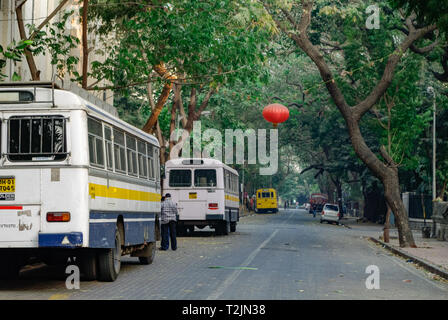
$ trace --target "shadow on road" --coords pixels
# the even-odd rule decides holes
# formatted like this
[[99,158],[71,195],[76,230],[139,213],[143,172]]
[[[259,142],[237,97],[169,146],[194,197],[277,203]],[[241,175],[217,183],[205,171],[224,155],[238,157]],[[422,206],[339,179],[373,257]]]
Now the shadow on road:
[[[21,270],[18,278],[2,280],[0,282],[0,291],[17,290],[23,291],[39,289],[40,290],[49,290],[61,287],[65,287],[65,282],[69,274],[65,272],[68,265],[49,266],[43,263],[24,266]],[[129,271],[136,266],[142,266],[137,258],[128,256],[124,256],[121,265],[121,273]],[[81,281],[84,281],[81,273]]]

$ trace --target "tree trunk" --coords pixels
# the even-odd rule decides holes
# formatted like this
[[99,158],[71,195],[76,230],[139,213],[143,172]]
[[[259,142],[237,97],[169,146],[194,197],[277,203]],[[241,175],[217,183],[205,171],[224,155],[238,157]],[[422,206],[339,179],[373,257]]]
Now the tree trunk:
[[443,200],[444,200],[444,197],[448,181],[448,180],[445,180],[443,184],[441,192],[440,191],[439,198]]
[[88,54],[89,56],[88,47],[88,41],[87,32],[88,34],[87,25],[88,4],[88,0],[83,0],[82,22],[82,58],[83,56],[82,65],[82,88],[86,89],[87,87],[88,73]]
[[[24,51],[25,55],[28,66],[30,70],[31,76],[33,81],[39,81],[40,79],[40,72],[37,68],[34,58],[31,51],[29,51],[28,47],[24,49]],[[18,25],[19,33],[22,41],[23,40],[27,40],[27,37],[23,20],[23,15],[22,8],[25,1],[20,4],[20,5],[16,7],[16,13]]]
[[384,241],[385,243],[389,243],[390,239],[389,235],[390,225],[390,218],[391,210],[389,206],[387,209],[387,210],[384,227],[384,231],[383,235]]
[[388,205],[392,211],[394,215],[396,224],[399,231],[399,239],[400,247],[416,247],[413,236],[412,232],[409,226],[407,213],[401,198],[399,185],[398,172],[394,172],[394,170],[390,170],[389,175],[382,180],[383,184],[385,188],[385,197]]
[[164,106],[170,94],[173,84],[171,80],[177,79],[177,77],[168,72],[163,62],[153,67],[154,69],[160,76],[166,80],[166,82],[164,86],[154,109],[153,109],[149,119],[147,121],[142,130],[148,133],[152,133],[153,129],[157,122],[158,117]]
[[367,166],[374,175],[380,179],[384,187],[384,194],[388,205],[391,209],[394,215],[399,233],[399,241],[401,247],[416,247],[411,229],[409,227],[407,213],[401,198],[398,173],[398,168],[396,164],[386,151],[384,147],[381,147],[380,152],[386,163],[385,165],[370,149],[366,144],[364,139],[361,134],[358,123],[346,122],[349,129],[349,133],[355,152],[358,156]]
[[[162,134],[162,132],[158,121],[157,120],[156,126],[156,130],[157,138],[159,142],[160,146],[160,165],[164,165],[166,161],[166,149],[165,140]],[[152,110],[156,109],[155,108],[155,103],[153,98],[153,94],[152,85],[150,81],[147,84],[147,94],[151,109]]]
[[180,88],[179,87],[179,92],[175,93],[175,99],[177,102],[176,104],[182,118],[182,125],[184,130],[181,137],[176,142],[171,145],[171,140],[170,143],[170,154],[174,147],[180,147],[179,152],[186,140],[190,137],[189,135],[193,129],[194,120],[195,121],[199,120],[202,113],[208,105],[211,97],[216,92],[216,88],[211,88],[206,95],[202,101],[202,102],[197,110],[197,99],[198,93],[195,87],[191,89],[189,105],[188,106],[188,117],[185,113],[183,106]]
[[169,147],[170,151],[172,150],[175,144],[175,143],[171,138],[171,136],[173,132],[176,128],[176,117],[177,113],[176,112],[178,108],[179,110],[179,102],[181,91],[181,89],[179,85],[175,85],[173,90],[174,92],[174,97],[171,111],[170,128],[169,132],[170,136],[169,143]]
[[342,184],[340,180],[338,179],[335,180],[337,181],[334,181],[336,187],[337,195],[337,202],[340,209],[342,211],[343,206],[342,195]]

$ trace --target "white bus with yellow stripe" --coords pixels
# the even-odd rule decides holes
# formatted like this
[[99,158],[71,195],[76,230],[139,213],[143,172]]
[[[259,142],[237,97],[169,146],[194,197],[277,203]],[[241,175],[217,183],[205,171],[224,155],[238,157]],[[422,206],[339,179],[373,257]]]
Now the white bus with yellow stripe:
[[214,159],[200,158],[180,158],[167,161],[165,165],[164,194],[170,193],[173,201],[178,205],[178,231],[181,234],[187,231],[193,232],[195,226],[202,229],[207,226],[215,229],[216,233],[226,235],[232,232],[236,231],[236,226],[239,219],[239,199],[238,172],[220,161]]
[[121,256],[127,254],[138,257],[142,264],[150,264],[154,257],[159,229],[160,200],[159,147],[157,139],[119,119],[114,109],[79,89],[75,92],[60,89],[53,83],[39,83],[0,84],[1,153],[0,166],[0,277],[17,276],[20,268],[31,258],[38,258],[48,263],[65,263],[69,257],[74,257],[81,268],[81,273],[86,280],[114,281],[120,272]]

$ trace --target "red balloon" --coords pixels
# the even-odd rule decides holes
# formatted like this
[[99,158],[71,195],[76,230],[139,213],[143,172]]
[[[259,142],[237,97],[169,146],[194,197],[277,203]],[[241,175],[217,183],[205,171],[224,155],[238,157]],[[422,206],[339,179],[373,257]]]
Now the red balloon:
[[276,104],[271,104],[265,107],[263,110],[262,114],[266,121],[276,124],[281,123],[285,121],[289,118],[289,109],[281,104],[275,103]]

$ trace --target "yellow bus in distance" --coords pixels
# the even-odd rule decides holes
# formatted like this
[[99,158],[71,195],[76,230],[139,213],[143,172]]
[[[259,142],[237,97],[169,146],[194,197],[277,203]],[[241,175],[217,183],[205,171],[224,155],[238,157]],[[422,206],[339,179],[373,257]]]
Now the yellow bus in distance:
[[276,190],[272,188],[265,188],[261,189],[258,189],[256,193],[256,204],[255,211],[256,213],[267,212],[271,211],[272,212],[277,213],[278,211],[278,203]]

